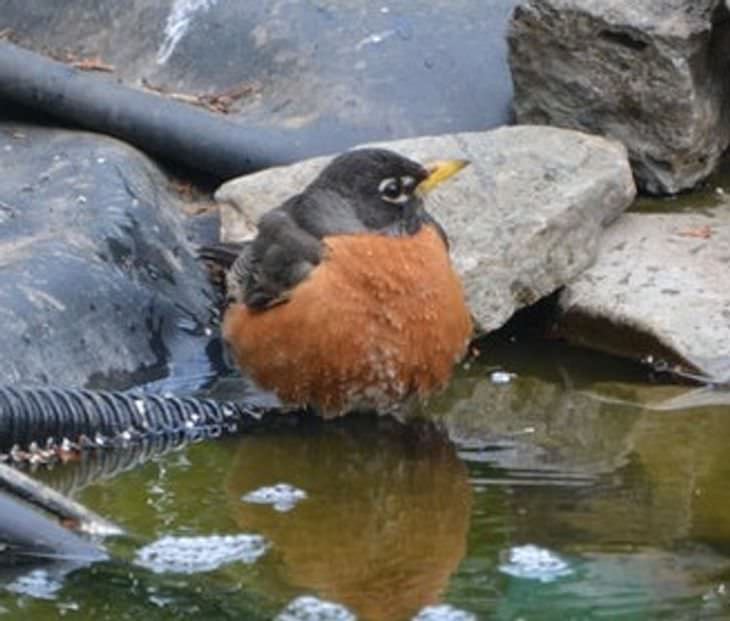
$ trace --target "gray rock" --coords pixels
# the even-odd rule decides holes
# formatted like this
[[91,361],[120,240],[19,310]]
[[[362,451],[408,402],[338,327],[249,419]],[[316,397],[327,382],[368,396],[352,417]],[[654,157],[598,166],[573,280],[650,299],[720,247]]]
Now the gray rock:
[[148,158],[124,143],[98,135],[0,122],[0,168],[4,173],[0,192],[0,316],[2,323],[0,382],[120,388],[165,377],[191,361],[197,374],[209,371],[204,350],[209,341],[204,329],[209,319],[212,291],[190,243],[179,203],[166,178]]
[[643,2],[606,2],[602,0],[526,0],[515,10],[509,34],[510,62],[515,91],[514,104],[518,123],[545,123],[603,134],[620,140],[627,146],[640,188],[652,193],[674,193],[693,186],[712,171],[730,139],[730,124],[725,112],[728,100],[727,70],[730,59],[730,23],[721,0],[647,0]]
[[559,324],[559,331],[573,342],[633,358],[678,363],[718,381],[730,381],[730,292],[727,278],[730,265],[730,211],[715,210],[714,216],[703,214],[678,214],[666,215],[626,214],[604,233],[597,263],[569,285],[561,295],[560,304],[564,314]]
[[[482,329],[488,332],[504,324],[516,310],[541,299],[577,276],[594,261],[598,239],[605,224],[616,218],[631,202],[636,192],[624,147],[615,142],[573,131],[544,127],[512,127],[486,132],[417,138],[381,144],[420,161],[448,157],[468,158],[473,164],[429,197],[430,210],[444,226],[452,243],[452,258],[464,281],[473,314]],[[300,190],[325,166],[329,158],[317,158],[283,169],[273,169],[233,180],[220,188],[215,197],[222,202],[222,237],[229,242],[250,236],[260,215]]]

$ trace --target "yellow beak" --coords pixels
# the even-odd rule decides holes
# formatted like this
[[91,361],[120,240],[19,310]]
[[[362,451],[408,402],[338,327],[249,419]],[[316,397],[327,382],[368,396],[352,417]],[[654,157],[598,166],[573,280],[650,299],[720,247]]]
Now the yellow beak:
[[468,160],[453,159],[455,160],[441,160],[432,162],[426,165],[426,168],[429,173],[428,177],[421,182],[417,187],[417,191],[423,195],[429,192],[446,180],[453,176],[470,163]]

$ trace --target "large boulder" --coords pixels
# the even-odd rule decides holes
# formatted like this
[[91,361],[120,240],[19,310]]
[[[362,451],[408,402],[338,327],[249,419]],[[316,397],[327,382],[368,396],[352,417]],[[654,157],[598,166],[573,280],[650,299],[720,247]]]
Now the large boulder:
[[563,314],[559,322],[559,332],[574,343],[641,360],[680,366],[682,372],[699,373],[711,381],[730,382],[730,291],[727,277],[730,266],[730,214],[726,207],[707,213],[661,215],[626,214],[607,230],[601,241],[598,262],[563,290],[559,301]]
[[186,101],[199,103],[227,112],[227,119],[264,128],[301,157],[341,150],[359,142],[425,134],[479,129],[503,124],[510,119],[511,88],[505,39],[508,17],[517,0],[463,0],[456,3],[443,0],[415,5],[410,0],[324,2],[213,0],[67,0],[62,10],[45,0],[7,0],[2,4],[2,31],[24,47],[91,68],[113,68],[112,77],[128,85],[156,89]]
[[[619,143],[577,132],[547,127],[512,127],[490,131],[410,139],[381,144],[419,161],[450,157],[471,159],[472,165],[430,196],[431,211],[445,228],[452,243],[452,258],[464,281],[471,309],[481,329],[488,332],[504,324],[516,310],[535,302],[566,284],[593,263],[602,229],[632,203],[635,189],[625,150]],[[223,240],[234,241],[250,236],[260,215],[304,188],[331,159],[326,157],[242,177],[224,184],[215,195],[222,204]]]
[[[189,240],[180,203],[168,180],[146,156],[119,141],[96,135],[2,121],[0,125],[0,167],[4,177],[0,192],[0,312],[2,319],[0,383],[49,383],[59,385],[122,388],[170,375],[176,363],[207,364],[205,349],[209,338],[205,334],[213,294]],[[194,374],[208,368],[196,366]]]
[[730,118],[726,113],[728,102],[728,67],[730,63],[730,23],[727,10],[722,0],[647,0],[640,2],[593,0],[526,0],[514,12],[509,33],[510,64],[514,85],[514,106],[519,123],[545,123],[607,135],[622,141],[628,148],[640,188],[652,193],[674,193],[694,186],[711,172],[730,141]]

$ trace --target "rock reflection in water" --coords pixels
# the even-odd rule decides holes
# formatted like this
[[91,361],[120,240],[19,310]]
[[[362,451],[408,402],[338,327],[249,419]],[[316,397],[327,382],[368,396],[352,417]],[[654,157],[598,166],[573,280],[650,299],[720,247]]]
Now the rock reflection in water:
[[[726,491],[730,470],[726,441],[730,434],[730,393],[684,386],[651,384],[629,376],[620,381],[583,381],[583,358],[568,351],[561,359],[562,382],[543,377],[551,371],[544,351],[532,357],[542,357],[542,374],[530,369],[518,369],[517,378],[508,385],[490,383],[483,367],[460,373],[446,393],[430,405],[428,415],[441,425],[460,449],[460,454],[471,466],[471,480],[479,487],[494,485],[513,487],[513,501],[517,511],[512,525],[529,539],[547,545],[569,541],[575,546],[630,545],[661,546],[688,539],[706,541],[730,542],[730,527],[726,518],[730,505]],[[553,538],[537,537],[528,533],[555,533]]]
[[[302,589],[347,606],[363,620],[391,620],[412,618],[422,607],[438,602],[451,576],[464,556],[472,502],[472,494],[465,467],[448,441],[431,430],[403,426],[388,420],[352,416],[340,422],[317,426],[311,433],[293,432],[243,438],[227,486],[231,511],[241,529],[261,534],[273,544],[271,554],[280,558],[268,579]],[[270,507],[241,502],[241,497],[253,490],[283,481],[305,491],[308,497],[288,513],[276,512]]]
[[629,447],[627,439],[636,421],[633,415],[621,415],[590,395],[537,377],[519,376],[508,385],[494,384],[486,376],[482,368],[472,373],[460,375],[445,394],[433,400],[426,413],[429,418],[444,428],[466,461],[488,463],[499,469],[504,483],[553,483],[557,485],[591,484],[600,476],[614,471],[628,462]]
[[[542,368],[506,367],[518,375],[509,385],[494,385],[483,367],[460,373],[446,394],[430,403],[427,414],[445,428],[469,466],[470,478],[478,493],[472,523],[468,567],[490,567],[510,546],[532,544],[549,549],[570,560],[574,573],[555,581],[549,588],[529,580],[510,578],[494,589],[501,595],[487,605],[465,593],[455,602],[473,609],[499,611],[494,618],[557,618],[558,613],[583,618],[595,609],[622,611],[630,618],[643,618],[661,610],[682,618],[700,618],[712,597],[712,606],[727,616],[730,602],[724,595],[730,570],[727,554],[730,544],[727,442],[730,432],[730,393],[684,386],[651,384],[642,375],[604,378],[592,367],[593,378],[567,356],[561,358],[562,368],[552,367],[546,357],[538,361]],[[473,584],[478,572],[461,571],[451,580],[456,589]],[[503,506],[505,540],[499,545],[493,517],[501,512]],[[544,611],[562,611],[551,616]]]

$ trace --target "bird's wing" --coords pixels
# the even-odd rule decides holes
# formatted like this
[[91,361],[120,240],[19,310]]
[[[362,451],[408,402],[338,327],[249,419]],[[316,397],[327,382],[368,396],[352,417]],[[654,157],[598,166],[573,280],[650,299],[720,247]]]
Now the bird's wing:
[[258,235],[253,241],[246,245],[231,266],[227,279],[228,295],[233,301],[245,303],[249,308],[260,310],[285,302],[293,288],[308,276],[310,272],[322,259],[324,246],[321,240],[300,227],[294,220],[286,209],[278,208],[264,215],[260,222]]

